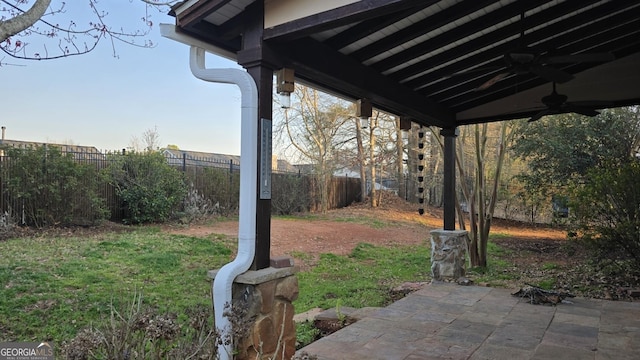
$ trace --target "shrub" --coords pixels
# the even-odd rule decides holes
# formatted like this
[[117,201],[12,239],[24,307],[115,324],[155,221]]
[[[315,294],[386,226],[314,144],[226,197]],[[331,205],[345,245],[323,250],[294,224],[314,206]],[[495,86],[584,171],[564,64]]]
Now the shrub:
[[272,209],[272,214],[281,215],[289,215],[294,213],[307,211],[310,206],[310,196],[306,182],[306,178],[295,174],[275,174],[273,177],[272,186],[273,186],[271,203]]
[[167,220],[178,208],[187,193],[187,187],[180,172],[169,165],[163,155],[159,153],[129,153],[125,155],[113,155],[112,161],[107,170],[107,174],[109,181],[115,188],[123,203],[125,214],[123,221],[127,223],[138,223],[159,222]]
[[575,233],[580,235],[597,253],[597,258],[612,260],[622,264],[630,260],[636,270],[640,270],[640,189],[637,185],[640,174],[640,162],[632,161],[627,164],[615,167],[601,168],[595,168],[588,172],[585,183],[576,187],[571,205],[574,215]]
[[108,213],[104,200],[98,195],[99,177],[94,165],[78,163],[71,154],[62,154],[58,148],[42,146],[34,149],[9,148],[5,149],[5,162],[2,167],[2,177],[4,185],[4,193],[11,207],[10,210],[14,216],[19,216],[18,222],[24,225],[42,226],[49,225],[91,225],[107,217]]

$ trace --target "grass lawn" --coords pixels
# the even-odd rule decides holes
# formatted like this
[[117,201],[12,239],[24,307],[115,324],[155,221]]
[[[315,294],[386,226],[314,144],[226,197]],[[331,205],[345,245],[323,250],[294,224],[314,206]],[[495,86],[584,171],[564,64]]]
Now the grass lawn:
[[[83,328],[103,326],[110,316],[112,304],[115,308],[125,308],[137,295],[142,294],[144,304],[163,312],[178,313],[178,319],[185,323],[188,309],[200,305],[211,306],[210,282],[206,275],[207,270],[218,268],[232,260],[237,240],[216,234],[205,237],[194,237],[166,234],[156,227],[141,227],[128,232],[108,232],[79,237],[47,237],[12,239],[0,243],[0,341],[69,341]],[[383,306],[390,302],[390,289],[405,281],[427,281],[430,273],[429,251],[426,245],[382,247],[361,243],[347,257],[323,253],[313,268],[298,274],[300,295],[294,304],[298,314],[312,308]]]
[[427,246],[379,247],[364,243],[360,243],[348,256],[340,256],[332,254],[322,254],[317,265],[308,271],[298,273],[300,294],[294,305],[297,313],[306,311],[314,307],[327,308],[343,306],[358,308],[369,306],[386,306],[390,300],[390,289],[406,281],[425,281],[430,279],[430,256]]
[[136,294],[142,294],[144,303],[164,312],[183,314],[185,309],[200,304],[211,304],[210,283],[206,277],[206,271],[221,266],[232,259],[232,249],[236,242],[217,235],[206,238],[189,237],[162,233],[158,228],[141,228],[132,232],[99,234],[88,237],[69,237],[13,239],[0,243],[0,337],[0,341],[59,341],[72,339],[80,329],[97,324],[109,316],[111,303],[118,308],[130,303]]

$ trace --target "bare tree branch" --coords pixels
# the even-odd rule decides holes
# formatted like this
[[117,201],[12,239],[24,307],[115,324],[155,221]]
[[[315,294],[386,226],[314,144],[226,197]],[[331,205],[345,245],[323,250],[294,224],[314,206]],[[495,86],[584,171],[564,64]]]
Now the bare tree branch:
[[[130,2],[139,1],[144,5],[144,14],[140,18],[142,24],[137,29],[133,23],[133,30],[127,30],[123,27],[115,25],[112,21],[118,17],[110,16],[102,7],[108,7],[107,3],[101,3],[97,0],[88,0],[88,6],[93,19],[59,19],[56,15],[63,16],[66,12],[66,2],[59,2],[52,6],[52,0],[0,0],[5,6],[0,8],[0,49],[10,57],[21,60],[46,60],[86,54],[94,50],[101,40],[108,39],[111,45],[114,57],[118,57],[116,47],[117,42],[138,47],[151,48],[156,46],[148,37],[153,26],[150,10],[165,11],[178,0],[130,0]],[[56,42],[55,51],[50,52],[47,43],[51,43],[52,38]],[[22,9],[32,1],[33,5],[27,10]],[[77,7],[86,5],[75,2],[71,5]],[[59,20],[68,21],[67,25],[60,24]],[[36,41],[43,42],[39,46]],[[1,66],[9,63],[0,63]]]
[[[0,42],[4,42],[10,37],[27,29],[37,22],[45,13],[51,2],[51,0],[36,0],[32,7],[28,10],[20,13],[8,20],[0,21]],[[6,1],[1,1],[9,6],[13,6]]]

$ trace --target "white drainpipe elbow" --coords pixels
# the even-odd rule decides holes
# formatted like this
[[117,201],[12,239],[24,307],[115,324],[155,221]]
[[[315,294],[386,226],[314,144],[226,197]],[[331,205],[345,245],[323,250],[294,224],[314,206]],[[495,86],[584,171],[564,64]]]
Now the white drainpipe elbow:
[[[241,90],[241,150],[238,249],[236,257],[232,262],[225,265],[217,272],[212,287],[215,318],[215,325],[225,340],[231,338],[231,325],[227,317],[223,315],[225,306],[232,303],[232,285],[235,278],[240,274],[248,270],[253,260],[255,252],[256,224],[256,201],[257,171],[257,138],[258,96],[257,87],[254,80],[247,72],[237,69],[205,69],[205,53],[203,49],[193,46],[190,50],[190,67],[194,76],[205,81],[219,83],[236,84]],[[224,360],[232,359],[233,343],[225,345],[223,340],[223,344],[218,347],[219,359]]]

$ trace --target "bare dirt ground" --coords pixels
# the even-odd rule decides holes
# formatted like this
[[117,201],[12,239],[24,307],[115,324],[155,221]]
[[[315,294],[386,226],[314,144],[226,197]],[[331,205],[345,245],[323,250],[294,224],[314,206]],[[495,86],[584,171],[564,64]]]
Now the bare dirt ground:
[[[380,208],[371,208],[366,204],[358,204],[311,217],[287,218],[272,218],[271,223],[271,256],[289,255],[303,269],[313,265],[321,253],[348,255],[357,244],[362,242],[383,246],[418,244],[429,245],[429,230],[442,227],[442,210],[430,209],[422,216],[417,213],[417,204],[409,204],[398,198],[388,196],[383,198]],[[517,289],[527,284],[539,284],[543,282],[553,282],[556,290],[569,292],[575,295],[615,300],[632,300],[629,290],[640,288],[640,277],[631,275],[625,276],[597,272],[589,263],[589,255],[578,245],[566,239],[566,234],[562,229],[495,219],[491,228],[492,234],[501,234],[492,240],[505,250],[496,260],[508,264],[501,274],[493,274],[491,282],[481,281],[484,285]],[[198,224],[187,227],[166,227],[165,231],[192,236],[206,236],[213,233],[236,237],[238,232],[238,221],[217,221],[212,223]],[[472,280],[482,275],[475,276],[471,273]]]

